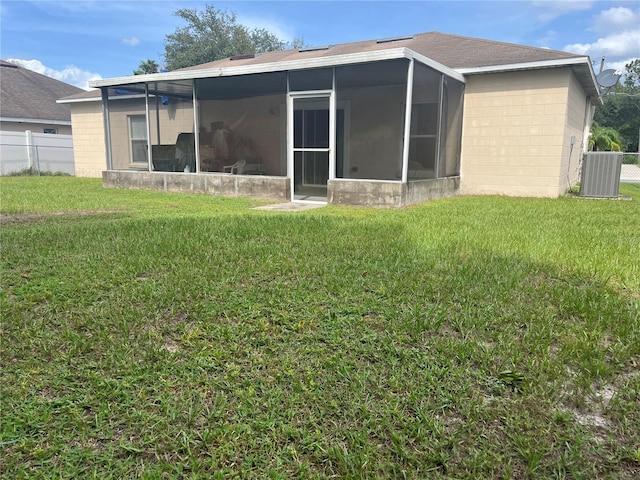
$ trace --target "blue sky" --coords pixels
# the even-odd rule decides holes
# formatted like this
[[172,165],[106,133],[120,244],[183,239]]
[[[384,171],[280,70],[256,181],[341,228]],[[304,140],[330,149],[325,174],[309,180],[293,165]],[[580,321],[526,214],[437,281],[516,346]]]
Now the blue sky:
[[602,1],[563,0],[457,1],[234,1],[230,2],[155,0],[3,0],[0,4],[0,58],[13,60],[36,71],[84,88],[90,79],[130,75],[142,60],[150,58],[162,63],[164,37],[185,24],[172,13],[179,8],[203,9],[207,3],[237,13],[239,22],[250,27],[266,28],[285,40],[302,38],[308,46],[332,44],[431,31],[436,31],[574,52],[591,56],[597,73],[602,55],[606,57],[606,68],[622,69],[625,63],[640,56],[640,0]]

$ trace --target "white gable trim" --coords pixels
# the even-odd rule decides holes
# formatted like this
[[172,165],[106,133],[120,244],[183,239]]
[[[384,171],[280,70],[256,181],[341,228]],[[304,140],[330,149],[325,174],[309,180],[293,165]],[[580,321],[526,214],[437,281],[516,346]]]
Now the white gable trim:
[[293,70],[301,70],[326,67],[333,67],[396,59],[414,59],[454,78],[459,81],[464,82],[464,77],[454,70],[404,47],[385,50],[368,52],[363,52],[306,59],[293,60],[235,67],[210,68],[186,70],[143,75],[139,75],[96,80],[90,82],[90,87],[108,87],[139,83],[146,83],[166,81],[174,81],[233,76]]
[[590,65],[589,57],[579,57],[577,58],[573,58],[541,61],[509,64],[481,66],[477,67],[459,68],[455,69],[455,71],[463,75],[470,75],[475,74],[499,72],[515,70],[534,69],[550,68],[585,64]]

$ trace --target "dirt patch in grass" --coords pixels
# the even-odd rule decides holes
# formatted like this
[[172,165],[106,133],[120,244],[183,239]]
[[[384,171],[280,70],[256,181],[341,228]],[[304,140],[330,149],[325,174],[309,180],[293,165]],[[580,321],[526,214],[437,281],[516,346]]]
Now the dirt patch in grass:
[[18,213],[14,214],[4,213],[0,216],[0,225],[16,225],[34,223],[53,218],[63,218],[84,217],[100,215],[108,215],[116,213],[122,213],[122,210],[77,210],[79,211],[63,212],[39,213]]
[[85,210],[81,211],[66,211],[62,212],[40,213],[12,214],[0,214],[0,225],[27,224],[33,223],[54,218],[66,218],[81,217],[110,214],[121,213],[123,212],[120,210]]

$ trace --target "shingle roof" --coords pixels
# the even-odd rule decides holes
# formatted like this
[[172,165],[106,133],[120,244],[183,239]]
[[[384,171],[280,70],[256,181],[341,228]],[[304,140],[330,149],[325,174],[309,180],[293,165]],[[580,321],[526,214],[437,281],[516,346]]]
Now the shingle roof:
[[255,65],[293,60],[309,59],[346,54],[379,51],[391,48],[406,47],[439,63],[453,69],[469,68],[578,58],[584,56],[566,52],[495,41],[435,32],[429,32],[404,37],[391,41],[372,40],[332,45],[325,49],[313,49],[308,51],[290,50],[271,52],[258,55],[253,58],[225,59],[186,68],[180,70],[196,70],[237,66]]
[[62,121],[71,122],[70,113],[67,106],[56,103],[59,98],[82,92],[82,89],[10,63],[0,60],[0,118],[12,118],[42,120]]
[[92,90],[84,91],[58,99],[58,103],[72,103],[75,101],[89,101],[93,100],[97,101],[101,100],[101,94],[100,90],[94,89]]
[[417,53],[433,63],[450,71],[441,70],[449,75],[455,73],[464,76],[513,70],[570,67],[587,94],[593,97],[600,97],[595,76],[588,57],[567,52],[436,32],[429,32],[404,37],[347,43],[318,48],[277,51],[255,55],[246,55],[228,58],[164,73],[114,78],[92,82],[95,87],[114,86],[148,82],[172,82],[210,76],[242,75],[270,71],[340,65],[341,60],[347,63],[355,61],[372,61],[374,57],[378,59],[399,58],[403,51],[406,59]]

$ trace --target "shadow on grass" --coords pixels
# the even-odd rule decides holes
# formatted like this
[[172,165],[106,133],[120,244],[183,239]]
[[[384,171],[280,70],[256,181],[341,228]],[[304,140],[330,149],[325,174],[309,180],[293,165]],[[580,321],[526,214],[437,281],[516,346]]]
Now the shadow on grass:
[[[640,354],[637,296],[612,287],[606,280],[518,255],[507,256],[455,236],[418,240],[404,222],[386,213],[376,220],[313,215],[250,215],[225,217],[66,222],[14,229],[3,235],[3,319],[2,410],[10,421],[1,422],[2,470],[16,477],[36,472],[69,477],[89,474],[225,476],[456,477],[633,477],[640,419],[636,406],[640,380],[631,367]],[[607,385],[616,391],[606,402],[597,396]]]

